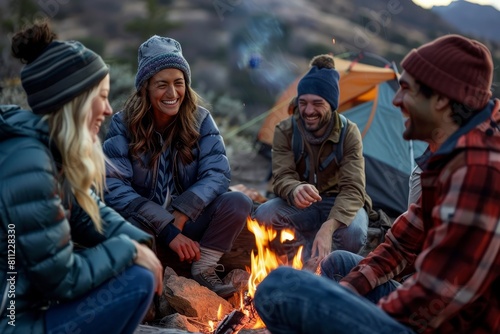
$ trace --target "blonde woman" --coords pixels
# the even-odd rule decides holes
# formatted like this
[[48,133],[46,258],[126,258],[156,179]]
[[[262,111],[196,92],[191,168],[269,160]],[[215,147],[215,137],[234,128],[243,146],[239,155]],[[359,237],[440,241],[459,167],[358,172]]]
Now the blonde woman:
[[21,73],[21,78],[32,112],[23,110],[16,106],[0,106],[0,247],[0,333],[133,333],[149,307],[154,292],[160,293],[162,284],[162,267],[154,254],[148,247],[152,241],[149,236],[129,223],[100,200],[103,190],[105,171],[104,157],[98,136],[99,129],[104,119],[113,113],[107,98],[110,90],[108,68],[99,56],[76,41],[58,41],[46,22],[39,22],[15,34],[12,40],[12,54],[26,64]]

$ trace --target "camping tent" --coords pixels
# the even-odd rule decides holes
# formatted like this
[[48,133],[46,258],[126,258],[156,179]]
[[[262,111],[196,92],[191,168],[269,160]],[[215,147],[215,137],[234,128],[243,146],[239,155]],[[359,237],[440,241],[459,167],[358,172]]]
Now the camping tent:
[[[335,65],[340,74],[340,87],[339,112],[358,125],[363,138],[363,153],[365,161],[367,192],[372,199],[375,207],[385,210],[389,215],[396,216],[406,211],[409,188],[409,176],[414,166],[414,158],[422,154],[426,146],[423,142],[406,141],[401,137],[404,130],[404,119],[399,109],[392,105],[392,99],[398,86],[397,78],[399,74],[390,66],[380,67],[343,59],[335,57]],[[288,106],[290,101],[296,95],[297,85],[301,75],[282,93],[261,126],[257,139],[262,143],[271,145],[275,126],[278,122],[289,116]]]

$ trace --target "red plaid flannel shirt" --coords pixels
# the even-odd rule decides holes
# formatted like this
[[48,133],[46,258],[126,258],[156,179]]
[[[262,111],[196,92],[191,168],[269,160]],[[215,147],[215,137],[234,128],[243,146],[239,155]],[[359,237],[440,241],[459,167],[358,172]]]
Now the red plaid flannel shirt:
[[[415,265],[415,273],[396,290],[379,301],[378,306],[398,321],[420,333],[500,333],[500,132],[496,130],[488,135],[488,129],[492,129],[489,119],[457,139],[453,148],[444,155],[437,154],[430,159],[428,169],[422,175],[422,195],[417,204],[412,204],[406,213],[400,216],[386,235],[386,241],[377,248],[342,280],[362,295],[375,287],[393,278],[409,265]],[[497,99],[492,116],[498,121],[500,114]]]

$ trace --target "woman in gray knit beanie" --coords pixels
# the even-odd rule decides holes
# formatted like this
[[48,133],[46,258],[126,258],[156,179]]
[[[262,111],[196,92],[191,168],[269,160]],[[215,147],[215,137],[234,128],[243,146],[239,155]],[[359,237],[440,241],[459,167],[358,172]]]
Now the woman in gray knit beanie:
[[12,39],[12,53],[25,64],[20,76],[32,112],[13,105],[0,106],[0,205],[0,228],[4,237],[0,238],[0,299],[0,333],[50,333],[67,331],[87,333],[133,333],[148,310],[154,291],[162,293],[162,267],[156,256],[148,246],[152,245],[151,237],[125,220],[100,200],[104,185],[105,161],[98,135],[101,124],[112,112],[108,99],[110,87],[108,68],[100,56],[76,41],[59,41],[46,22],[38,22],[16,33]]
[[234,241],[244,226],[252,208],[252,202],[247,196],[239,192],[227,192],[230,181],[230,169],[223,140],[209,111],[199,105],[200,98],[191,87],[191,76],[190,67],[183,55],[180,43],[172,38],[157,36],[152,36],[138,48],[138,69],[135,82],[136,90],[128,100],[123,111],[114,115],[104,145],[105,154],[117,168],[108,168],[105,201],[130,221],[155,236],[158,248],[173,251],[181,261],[191,263],[191,276],[197,281],[223,297],[231,297],[236,291],[232,284],[224,284],[215,271],[225,270],[218,262],[224,253],[230,251]]

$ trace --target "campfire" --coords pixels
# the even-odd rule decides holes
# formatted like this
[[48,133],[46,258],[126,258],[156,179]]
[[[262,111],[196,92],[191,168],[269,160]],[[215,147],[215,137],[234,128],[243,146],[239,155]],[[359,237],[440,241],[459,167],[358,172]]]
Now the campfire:
[[288,258],[279,256],[270,249],[271,242],[278,238],[281,243],[294,239],[294,232],[289,229],[283,230],[279,232],[252,219],[247,218],[247,228],[254,234],[256,243],[257,254],[251,253],[251,268],[246,268],[250,275],[247,290],[240,297],[240,308],[224,316],[222,320],[218,322],[216,329],[211,333],[216,334],[226,334],[237,333],[243,328],[249,328],[256,329],[266,327],[263,323],[253,307],[253,299],[258,285],[271,271],[282,265],[290,265],[294,268],[301,269],[303,265],[301,259],[302,251],[302,247],[299,248],[291,263],[288,263]]

